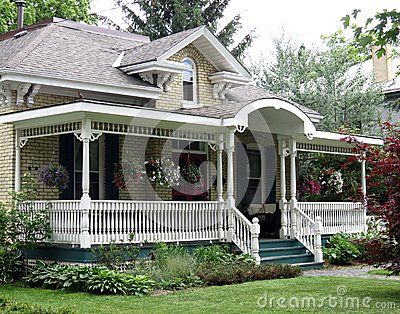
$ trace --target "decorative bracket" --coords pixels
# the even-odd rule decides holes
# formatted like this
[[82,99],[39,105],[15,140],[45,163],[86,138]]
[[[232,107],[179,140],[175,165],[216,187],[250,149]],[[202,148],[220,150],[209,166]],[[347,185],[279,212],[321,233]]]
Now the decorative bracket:
[[305,136],[306,134],[307,139],[311,141],[314,137],[314,134],[310,133],[306,133]]
[[243,125],[236,125],[235,127],[237,132],[238,131],[239,133],[243,133],[246,129],[247,127]]
[[209,146],[211,150],[216,151],[217,149],[217,144],[209,143],[208,142],[208,146]]
[[94,133],[91,133],[90,140],[90,141],[94,142],[93,141],[100,139],[98,138],[103,134],[100,132],[96,133],[98,132]]
[[34,98],[38,93],[41,87],[41,85],[39,84],[35,84],[33,85],[32,85],[27,99],[27,103],[28,107],[31,107],[33,105],[34,99]]
[[18,85],[17,89],[16,106],[18,106],[23,105],[25,97],[28,93],[31,87],[31,84],[29,83],[23,83]]
[[11,105],[11,86],[8,84],[0,84],[0,105]]
[[231,89],[232,85],[231,83],[221,82],[219,83],[217,83],[213,84],[213,98],[216,99],[224,100],[225,98],[226,93]]
[[18,144],[21,149],[25,146],[28,141],[28,138],[21,138],[20,137],[19,142]]
[[[89,140],[92,142],[98,139],[102,134],[102,132],[94,132],[90,134]],[[78,140],[82,142],[83,140],[82,133],[74,133],[74,135]]]
[[160,72],[149,71],[145,72],[139,73],[139,76],[145,81],[157,86],[165,91],[169,91],[170,90],[170,86],[177,73],[169,72]]
[[282,150],[282,155],[285,157],[289,156],[290,152],[289,153],[289,148],[287,147],[283,147]]

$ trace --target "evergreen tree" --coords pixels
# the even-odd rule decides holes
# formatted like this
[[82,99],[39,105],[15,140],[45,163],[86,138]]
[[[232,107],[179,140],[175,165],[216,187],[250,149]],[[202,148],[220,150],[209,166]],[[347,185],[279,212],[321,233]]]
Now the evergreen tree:
[[[202,25],[206,25],[219,39],[224,45],[231,48],[231,51],[236,57],[241,58],[247,48],[251,45],[253,36],[251,32],[244,37],[236,46],[232,47],[235,41],[234,37],[242,26],[240,13],[237,15],[218,32],[219,23],[230,0],[146,0],[136,1],[135,6],[130,6],[131,2],[120,0],[115,1],[122,9],[125,16],[125,20],[129,26],[127,31],[149,36],[152,40]],[[110,25],[118,28],[118,26],[109,21]]]

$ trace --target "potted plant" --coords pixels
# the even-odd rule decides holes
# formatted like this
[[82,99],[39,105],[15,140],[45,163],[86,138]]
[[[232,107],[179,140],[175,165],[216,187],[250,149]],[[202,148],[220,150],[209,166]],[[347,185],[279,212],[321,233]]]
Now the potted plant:
[[67,170],[61,165],[56,165],[50,164],[41,167],[38,171],[39,180],[45,187],[50,188],[55,188],[61,191],[67,188],[69,181],[69,174]]

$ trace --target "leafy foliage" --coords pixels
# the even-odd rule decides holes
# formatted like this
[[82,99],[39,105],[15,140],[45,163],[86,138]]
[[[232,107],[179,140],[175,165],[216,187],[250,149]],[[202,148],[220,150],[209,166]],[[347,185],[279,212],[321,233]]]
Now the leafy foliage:
[[[127,31],[146,35],[153,40],[175,33],[202,25],[206,25],[215,34],[224,45],[228,47],[234,44],[234,37],[238,32],[241,27],[241,17],[239,13],[218,32],[219,20],[224,16],[224,12],[231,0],[160,0],[156,1],[152,0],[145,0],[137,2],[135,7],[130,6],[130,1],[117,0],[116,2],[122,9],[125,16],[125,20],[129,25]],[[241,58],[248,47],[252,44],[253,32],[249,32],[231,51],[236,57]],[[119,29],[120,27],[108,19],[107,21],[109,25]]]
[[125,294],[141,296],[149,293],[156,283],[144,275],[135,275],[116,271],[105,268],[92,268],[81,266],[65,266],[57,264],[49,265],[41,263],[24,279],[27,284],[34,287],[41,287],[51,289],[60,289],[64,290],[89,292],[101,294]]
[[195,249],[193,253],[197,263],[225,263],[227,264],[236,261],[241,261],[245,263],[250,263],[254,264],[254,259],[250,254],[245,254],[235,255],[229,252],[229,247],[226,245],[212,245],[210,246],[200,246]]
[[[388,123],[385,123],[383,127],[384,137],[384,147],[370,147],[362,143],[358,143],[354,138],[350,137],[345,140],[354,144],[356,150],[362,150],[366,151],[365,161],[370,167],[367,179],[368,190],[374,190],[376,193],[369,196],[368,201],[369,210],[382,219],[385,226],[382,231],[386,238],[378,241],[370,241],[369,246],[370,254],[381,254],[376,257],[380,257],[379,263],[388,264],[389,269],[396,273],[400,273],[400,126]],[[349,162],[353,162],[350,157]]]
[[343,24],[345,28],[352,28],[354,35],[355,42],[360,49],[370,48],[372,46],[376,46],[380,47],[376,54],[379,57],[386,53],[385,45],[389,44],[395,46],[399,44],[400,26],[400,13],[397,9],[389,10],[385,9],[377,13],[372,17],[367,18],[363,25],[351,24],[352,19],[356,20],[358,15],[362,11],[356,9],[350,14],[348,14],[342,18]]
[[199,266],[196,273],[205,284],[212,285],[223,285],[237,283],[241,283],[250,281],[287,278],[291,278],[299,276],[301,274],[301,270],[297,267],[286,265],[270,265],[266,264],[256,265],[253,263],[248,263],[241,261],[235,261],[228,264],[222,263],[204,263]]
[[315,110],[325,116],[318,128],[331,131],[345,128],[355,133],[376,133],[376,126],[380,120],[381,104],[383,100],[383,94],[380,87],[372,83],[372,76],[363,74],[360,62],[367,58],[359,54],[357,49],[348,42],[341,32],[323,38],[328,49],[315,50],[305,47],[283,37],[275,40],[275,60],[269,63],[261,62],[253,66],[253,71],[258,78],[258,85],[271,92]]
[[323,250],[325,258],[329,260],[333,264],[343,265],[348,264],[357,259],[361,256],[361,252],[360,247],[353,243],[350,239],[350,235],[340,233],[333,236],[329,239],[327,246]]
[[[33,24],[51,17],[56,17],[68,19],[75,21],[82,21],[91,24],[97,23],[97,16],[90,14],[90,0],[27,0],[26,4],[24,17],[25,21],[25,25]],[[17,8],[13,0],[0,0],[1,15],[0,16],[0,34],[10,31],[16,28],[17,18]]]
[[21,192],[11,192],[12,202],[5,204],[0,204],[0,282],[10,282],[14,277],[18,277],[22,270],[23,262],[23,258],[25,261],[25,271],[27,268],[27,250],[34,247],[40,242],[48,238],[51,233],[47,208],[35,211],[33,207],[33,202],[36,198],[37,194],[37,183],[29,173],[25,173],[23,178]]
[[35,314],[72,314],[77,312],[67,308],[53,309],[49,307],[34,305],[27,303],[10,300],[0,296],[0,313],[12,313]]
[[[94,256],[98,263],[110,269],[119,269],[123,265],[128,266],[134,266],[134,264],[140,251],[139,247],[132,243],[128,244],[119,245],[112,243],[108,246],[101,245],[91,250]],[[134,235],[132,233],[130,240],[133,240]]]

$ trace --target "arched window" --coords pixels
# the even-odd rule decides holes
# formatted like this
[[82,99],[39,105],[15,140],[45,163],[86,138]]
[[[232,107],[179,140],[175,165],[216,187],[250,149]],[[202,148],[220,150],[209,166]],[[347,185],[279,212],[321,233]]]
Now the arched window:
[[191,104],[196,104],[197,102],[196,87],[196,70],[194,62],[190,59],[186,57],[183,62],[185,66],[185,70],[183,72],[183,99],[184,103]]

